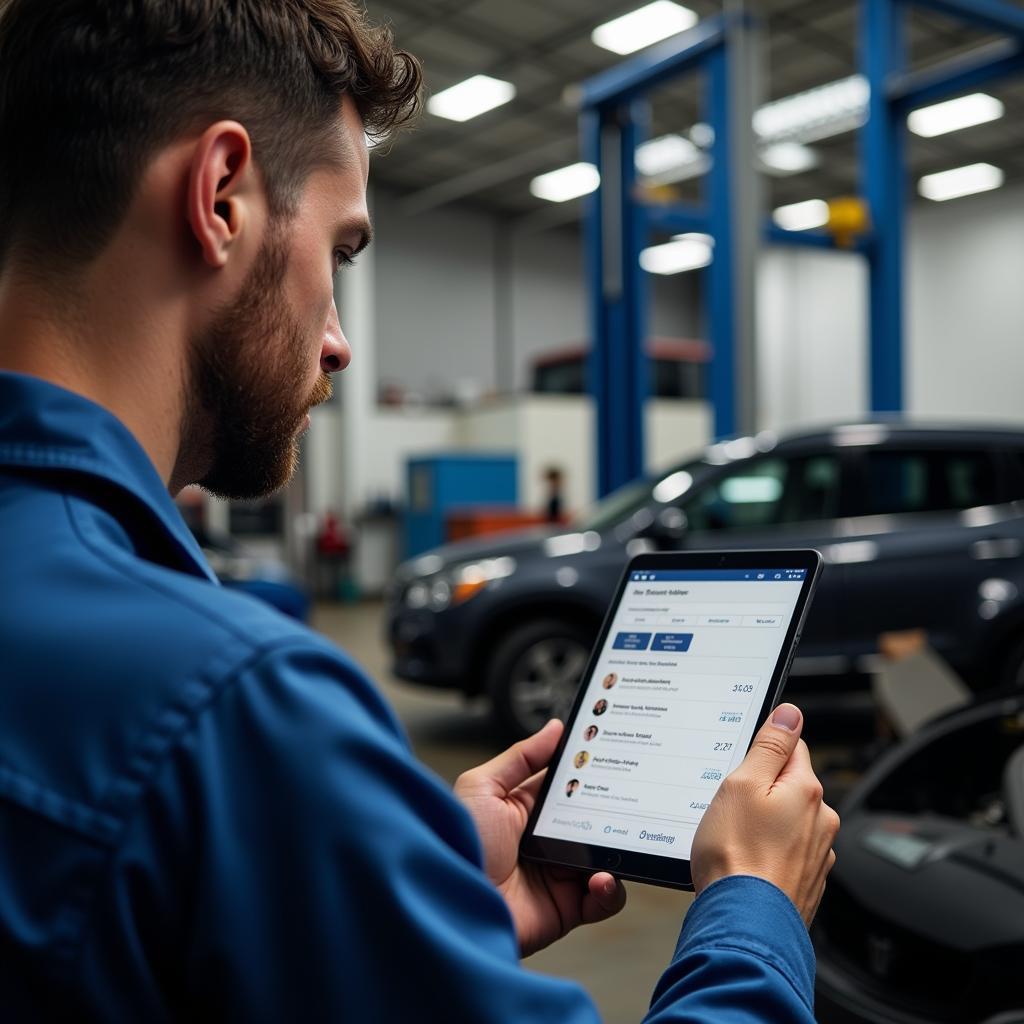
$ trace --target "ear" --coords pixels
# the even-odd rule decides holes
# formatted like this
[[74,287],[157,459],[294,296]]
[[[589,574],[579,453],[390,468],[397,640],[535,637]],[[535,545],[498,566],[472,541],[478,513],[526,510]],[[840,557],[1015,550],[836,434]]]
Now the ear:
[[241,234],[249,218],[253,196],[250,188],[253,168],[251,140],[245,128],[235,121],[220,121],[208,127],[196,144],[189,168],[187,203],[187,218],[205,262],[211,267],[221,267],[226,264],[233,245]]

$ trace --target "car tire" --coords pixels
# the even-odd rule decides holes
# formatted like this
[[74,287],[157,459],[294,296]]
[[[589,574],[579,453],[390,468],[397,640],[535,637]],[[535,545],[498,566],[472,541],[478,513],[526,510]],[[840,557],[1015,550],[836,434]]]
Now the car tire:
[[553,717],[564,719],[569,713],[594,640],[594,634],[581,625],[553,617],[533,621],[519,626],[506,635],[497,646],[487,671],[487,689],[496,721],[504,733],[512,739],[520,739],[533,733]]

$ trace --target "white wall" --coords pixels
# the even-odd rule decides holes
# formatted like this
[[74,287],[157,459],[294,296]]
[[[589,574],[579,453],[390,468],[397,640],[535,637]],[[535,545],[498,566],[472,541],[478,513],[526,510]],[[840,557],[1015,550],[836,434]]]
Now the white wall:
[[[1024,422],[1024,189],[1018,186],[940,204],[917,202],[912,209],[908,225],[905,282],[905,338],[904,361],[906,408],[912,416]],[[821,251],[768,248],[760,269],[758,309],[761,423],[771,428],[856,417],[869,407],[867,340],[867,279],[865,262],[858,256]]]
[[907,284],[908,345],[905,353],[908,408],[919,415],[1024,421],[1024,189],[1016,187],[917,208],[911,222]]
[[807,423],[855,418],[867,407],[867,271],[863,258],[855,254],[772,246],[764,251],[758,270],[757,353],[759,368],[759,427],[780,430]]
[[[450,392],[457,379],[476,381],[482,395],[504,388],[521,390],[528,384],[530,360],[537,354],[587,340],[588,307],[583,278],[583,251],[575,228],[552,229],[541,233],[517,234],[509,224],[485,213],[455,206],[406,217],[396,197],[377,189],[374,205],[378,377],[430,396]],[[651,333],[682,337],[698,337],[699,305],[695,275],[652,279]],[[508,259],[503,264],[498,244],[508,244]],[[511,380],[502,379],[501,366],[511,366]],[[508,303],[502,303],[497,289],[508,288]],[[498,343],[512,345],[512,353],[496,351]],[[354,353],[358,357],[358,338],[352,338]]]
[[[477,381],[485,393],[495,386],[495,228],[493,218],[452,207],[407,218],[388,194],[378,190],[374,201],[377,333],[376,348],[379,381],[399,381],[406,389],[428,394],[451,393],[453,383],[460,379]],[[358,357],[359,338],[352,338],[354,357]],[[339,310],[341,321],[345,326],[345,310]]]

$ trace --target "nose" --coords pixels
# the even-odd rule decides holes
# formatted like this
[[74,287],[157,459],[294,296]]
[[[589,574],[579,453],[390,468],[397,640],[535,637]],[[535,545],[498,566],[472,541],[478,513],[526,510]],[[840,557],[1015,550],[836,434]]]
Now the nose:
[[334,373],[345,369],[351,361],[352,355],[350,346],[341,328],[335,303],[332,302],[325,327],[320,360],[321,369],[325,373]]

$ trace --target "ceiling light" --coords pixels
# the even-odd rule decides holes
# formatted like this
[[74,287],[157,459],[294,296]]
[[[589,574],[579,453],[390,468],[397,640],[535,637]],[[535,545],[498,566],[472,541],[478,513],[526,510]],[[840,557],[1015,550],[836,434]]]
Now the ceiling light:
[[829,208],[826,201],[818,199],[814,199],[780,207],[773,212],[773,220],[779,227],[792,231],[802,231],[825,226],[829,219]]
[[794,142],[782,142],[767,146],[759,152],[759,158],[763,168],[770,174],[781,176],[798,174],[817,167],[820,162],[820,157],[815,151],[802,144]]
[[476,75],[433,96],[427,101],[427,108],[432,114],[455,121],[462,122],[509,102],[516,94],[516,89],[511,83],[495,79],[485,75]]
[[711,263],[713,255],[713,248],[706,240],[693,236],[684,236],[660,245],[649,247],[641,251],[639,259],[641,268],[650,273],[669,275],[698,269]]
[[981,92],[918,109],[910,113],[907,120],[908,128],[917,135],[929,138],[996,120],[1004,116],[1004,106],[1001,101],[990,95]]
[[936,201],[943,201],[998,188],[1004,183],[1005,175],[1001,169],[987,163],[977,163],[922,177],[918,183],[918,191],[923,197]]
[[581,162],[552,171],[533,178],[530,184],[530,191],[535,197],[555,202],[563,202],[593,192],[600,185],[600,176],[595,165]]
[[694,26],[699,18],[692,10],[668,0],[656,0],[642,8],[605,23],[594,29],[591,35],[592,40],[596,45],[621,55],[629,54]]
[[636,167],[641,174],[653,177],[676,169],[683,165],[694,163],[701,158],[701,152],[693,142],[677,134],[670,134],[653,139],[640,145],[636,151]]
[[862,75],[853,75],[764,105],[755,112],[752,122],[756,133],[766,143],[789,141],[808,143],[858,128],[866,122],[870,85]]

